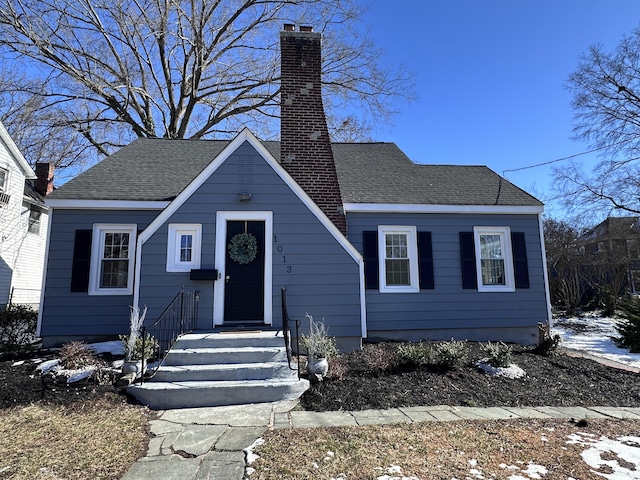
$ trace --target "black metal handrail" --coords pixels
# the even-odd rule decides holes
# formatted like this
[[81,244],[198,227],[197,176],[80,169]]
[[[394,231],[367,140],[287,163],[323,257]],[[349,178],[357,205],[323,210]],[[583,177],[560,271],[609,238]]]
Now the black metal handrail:
[[142,372],[145,372],[145,362],[149,360],[153,362],[154,367],[152,372],[139,376],[142,383],[145,377],[149,378],[155,373],[164,358],[179,336],[191,332],[196,329],[198,313],[199,291],[186,292],[183,287],[173,299],[154,323],[148,327],[141,327],[142,343],[142,352],[145,352],[146,342],[152,338],[156,343],[153,356],[149,359],[145,359],[146,355],[142,354]]
[[[283,333],[285,346],[289,368],[292,370],[296,370],[296,368],[292,368],[291,364],[293,359],[291,344],[291,335],[289,323],[293,320],[288,317],[286,297],[286,288],[282,287],[281,290],[282,318],[283,324]],[[297,358],[297,370],[298,378],[300,378],[301,369],[300,368],[299,330],[300,320],[294,319],[293,321],[295,325],[296,352]]]

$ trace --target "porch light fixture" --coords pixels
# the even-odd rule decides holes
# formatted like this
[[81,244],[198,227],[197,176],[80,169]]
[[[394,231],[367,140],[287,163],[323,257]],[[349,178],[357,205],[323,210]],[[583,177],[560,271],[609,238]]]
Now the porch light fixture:
[[252,194],[249,192],[242,192],[238,194],[238,201],[242,202],[246,202],[250,201]]

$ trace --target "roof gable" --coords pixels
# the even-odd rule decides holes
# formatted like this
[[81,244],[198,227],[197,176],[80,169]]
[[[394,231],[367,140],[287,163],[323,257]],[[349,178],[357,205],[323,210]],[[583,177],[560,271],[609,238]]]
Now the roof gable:
[[274,171],[300,199],[337,240],[356,262],[362,262],[361,256],[333,223],[300,187],[276,160],[267,149],[246,127],[242,132],[226,145],[216,158],[207,165],[176,197],[151,223],[138,237],[138,242],[143,245],[196,191],[244,142],[248,142],[271,167]]

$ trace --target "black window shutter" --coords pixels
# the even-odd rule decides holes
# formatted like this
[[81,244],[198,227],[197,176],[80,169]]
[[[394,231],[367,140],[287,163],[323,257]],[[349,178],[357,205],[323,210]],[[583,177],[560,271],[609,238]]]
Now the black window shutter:
[[512,232],[511,235],[513,259],[514,264],[515,284],[515,288],[529,288],[530,286],[529,282],[528,265],[526,247],[525,236],[524,232]]
[[459,232],[460,246],[462,282],[463,289],[477,289],[477,275],[475,254],[474,237],[473,232]]
[[417,232],[419,267],[419,283],[420,289],[434,289],[434,271],[431,232]]
[[378,245],[378,231],[363,231],[363,252],[365,276],[365,285],[366,289],[379,289],[379,268]]
[[75,235],[72,266],[71,275],[71,292],[88,292],[90,264],[92,236],[92,230],[76,230]]

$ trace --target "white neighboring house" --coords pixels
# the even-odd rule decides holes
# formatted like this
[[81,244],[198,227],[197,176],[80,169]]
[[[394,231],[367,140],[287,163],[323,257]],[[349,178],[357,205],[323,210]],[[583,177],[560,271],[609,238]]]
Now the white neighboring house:
[[33,170],[10,137],[6,129],[0,121],[0,309],[9,304],[28,304],[37,309],[39,305],[43,274],[49,213],[44,203],[44,195],[53,190],[53,171],[50,163],[36,164],[39,175]]

